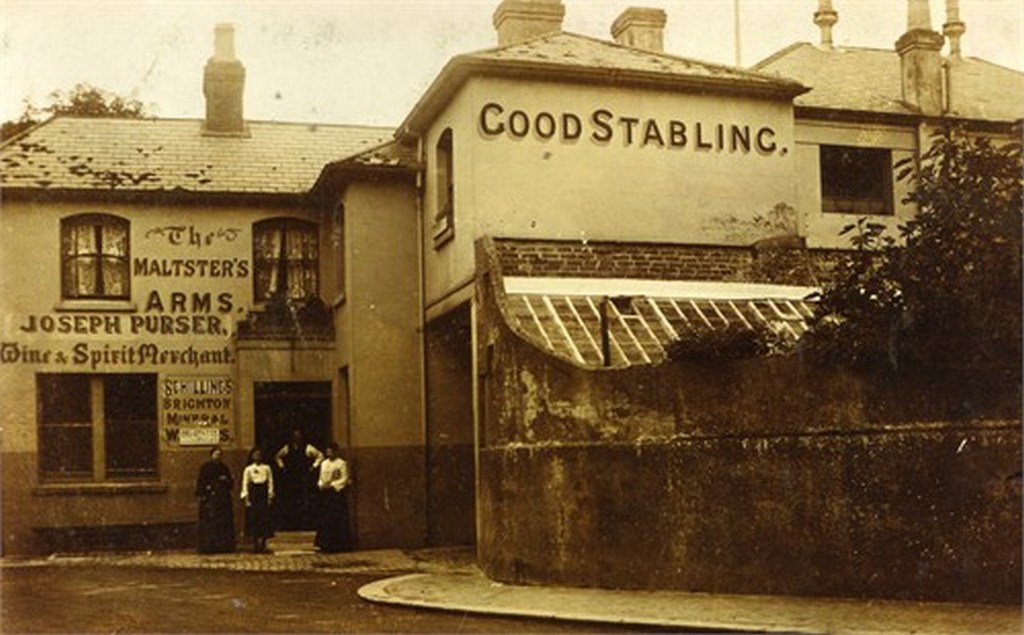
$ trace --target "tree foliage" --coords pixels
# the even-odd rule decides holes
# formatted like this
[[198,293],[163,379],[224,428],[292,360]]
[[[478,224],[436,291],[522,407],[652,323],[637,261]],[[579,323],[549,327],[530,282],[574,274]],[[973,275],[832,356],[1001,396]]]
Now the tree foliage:
[[37,108],[27,101],[23,113],[18,119],[5,122],[0,127],[0,140],[5,140],[18,134],[48,117],[60,115],[100,118],[143,118],[149,115],[141,101],[120,96],[87,83],[79,83],[69,90],[64,91],[58,90],[51,93],[49,97],[49,105]]
[[916,204],[919,213],[899,229],[901,241],[885,233],[885,226],[862,219],[845,229],[855,250],[838,264],[833,277],[822,293],[807,341],[808,350],[819,360],[861,367],[967,368],[1019,372],[1021,359],[1021,325],[1022,175],[1024,171],[1020,143],[995,144],[987,138],[969,135],[962,127],[938,129],[916,167],[907,161],[898,165],[899,179],[914,178],[914,188],[903,202]]

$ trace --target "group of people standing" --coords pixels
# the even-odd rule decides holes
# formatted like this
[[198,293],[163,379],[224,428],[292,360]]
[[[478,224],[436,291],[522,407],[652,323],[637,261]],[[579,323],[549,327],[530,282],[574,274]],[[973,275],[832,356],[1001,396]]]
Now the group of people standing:
[[[348,464],[340,457],[339,446],[333,442],[328,444],[322,454],[314,445],[303,442],[301,431],[295,430],[288,444],[281,447],[275,456],[280,487],[275,493],[275,470],[265,462],[261,450],[255,447],[249,452],[248,461],[242,473],[240,496],[245,506],[245,535],[253,540],[253,552],[267,552],[267,540],[274,535],[275,529],[302,529],[312,523],[316,529],[315,546],[325,553],[347,550],[350,544],[346,489],[350,482]],[[200,467],[195,492],[199,499],[198,532],[198,551],[204,554],[235,551],[234,506],[234,480],[228,467],[222,460],[222,450],[217,447],[211,449],[209,460]],[[315,474],[315,496],[309,491]]]

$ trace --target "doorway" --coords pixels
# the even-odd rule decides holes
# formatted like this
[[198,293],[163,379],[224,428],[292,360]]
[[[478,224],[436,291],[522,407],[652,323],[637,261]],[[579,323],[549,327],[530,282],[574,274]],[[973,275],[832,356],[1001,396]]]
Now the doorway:
[[287,469],[282,470],[275,462],[275,455],[290,442],[294,430],[300,430],[304,442],[322,452],[331,439],[331,382],[257,382],[254,386],[255,406],[254,410],[256,446],[262,449],[267,461],[273,467],[276,488],[275,519],[277,528],[284,530],[310,530],[315,528],[312,503],[317,475],[311,457],[302,461],[300,456],[294,456],[285,462]]

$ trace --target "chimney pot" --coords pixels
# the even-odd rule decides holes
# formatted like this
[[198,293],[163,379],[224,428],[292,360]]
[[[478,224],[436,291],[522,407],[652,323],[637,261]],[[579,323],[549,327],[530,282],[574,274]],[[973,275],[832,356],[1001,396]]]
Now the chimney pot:
[[664,52],[664,28],[667,22],[665,10],[654,8],[630,7],[623,11],[611,26],[611,34],[617,44],[655,52]]
[[833,48],[833,38],[832,31],[834,26],[838,21],[838,14],[833,8],[831,0],[819,0],[819,5],[818,10],[813,15],[814,22],[819,28],[821,32],[821,39],[820,46],[829,49]]
[[929,0],[908,0],[908,13],[907,28],[908,32],[918,29],[931,31],[932,29],[929,4]]
[[542,35],[562,30],[565,9],[560,0],[503,0],[495,10],[492,21],[497,33],[498,45],[503,46],[515,44]]
[[234,25],[229,23],[220,23],[215,26],[214,33],[214,55],[212,59],[219,61],[231,61],[235,60],[234,34]]
[[956,59],[961,59],[961,39],[966,30],[966,24],[960,19],[959,6],[959,0],[947,0],[947,20],[943,27],[943,32],[949,41],[950,45],[950,56]]

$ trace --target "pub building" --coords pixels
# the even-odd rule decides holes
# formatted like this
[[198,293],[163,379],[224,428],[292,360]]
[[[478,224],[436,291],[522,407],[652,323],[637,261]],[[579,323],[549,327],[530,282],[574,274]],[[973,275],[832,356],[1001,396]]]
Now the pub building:
[[[249,121],[243,116],[245,69],[234,51],[232,26],[219,24],[202,82],[205,120],[54,118],[0,145],[3,196],[0,266],[4,282],[0,377],[3,402],[3,553],[16,554],[108,547],[188,546],[194,538],[194,476],[211,445],[220,445],[236,475],[251,445],[273,454],[298,427],[315,446],[338,441],[355,474],[349,501],[355,549],[476,543],[480,566],[496,579],[613,586],[770,591],[706,574],[629,578],[625,545],[645,553],[616,502],[646,496],[606,481],[624,443],[628,457],[660,435],[677,444],[679,432],[660,428],[667,405],[631,395],[617,378],[658,370],[671,344],[705,327],[768,328],[793,341],[800,336],[829,262],[850,243],[839,230],[862,216],[894,228],[915,212],[902,201],[910,185],[893,178],[894,163],[920,155],[936,125],[956,119],[977,134],[1012,140],[1024,111],[1024,74],[961,54],[958,1],[948,0],[942,33],[933,30],[928,0],[908,0],[906,31],[890,50],[835,46],[831,35],[840,15],[830,0],[808,4],[821,41],[793,44],[749,69],[685,59],[663,50],[665,11],[630,7],[611,25],[611,41],[563,32],[560,0],[503,0],[494,11],[496,47],[451,58],[398,128]],[[648,562],[687,563],[682,537],[646,527],[642,533],[661,547]],[[994,447],[1015,447],[1014,427],[993,424],[978,431]],[[559,454],[561,448],[605,443],[616,458]],[[603,549],[602,574],[587,570],[581,545]],[[672,486],[641,479],[653,499],[669,500]],[[627,465],[618,478],[666,467]],[[673,514],[660,506],[650,522],[668,526]],[[788,266],[767,267],[768,255],[781,249]],[[592,542],[601,534],[620,540],[613,545]]]

